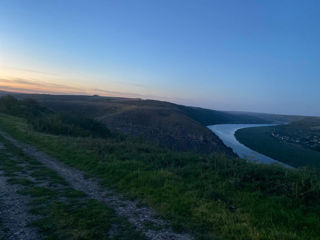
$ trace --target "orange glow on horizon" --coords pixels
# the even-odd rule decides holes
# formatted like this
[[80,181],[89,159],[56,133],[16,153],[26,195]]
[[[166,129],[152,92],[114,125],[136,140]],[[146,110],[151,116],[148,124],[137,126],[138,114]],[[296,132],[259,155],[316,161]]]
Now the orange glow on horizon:
[[127,93],[107,90],[103,89],[94,89],[82,87],[78,87],[76,86],[72,87],[67,85],[54,83],[50,83],[42,81],[37,81],[18,78],[2,77],[0,74],[0,90],[10,92],[14,92],[34,94],[49,94],[64,95],[62,94],[71,95],[95,95],[115,97],[136,98],[142,98],[142,96],[138,94]]

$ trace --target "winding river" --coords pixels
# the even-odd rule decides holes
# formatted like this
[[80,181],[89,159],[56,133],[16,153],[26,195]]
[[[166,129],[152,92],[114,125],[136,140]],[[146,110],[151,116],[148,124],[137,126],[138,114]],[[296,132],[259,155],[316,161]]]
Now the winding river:
[[239,157],[250,161],[267,164],[271,164],[276,163],[281,165],[285,167],[291,167],[281,162],[255,151],[247,147],[238,141],[235,136],[236,131],[243,128],[258,127],[273,126],[278,124],[219,124],[217,125],[212,125],[207,127],[212,131],[222,140],[224,144],[232,149]]

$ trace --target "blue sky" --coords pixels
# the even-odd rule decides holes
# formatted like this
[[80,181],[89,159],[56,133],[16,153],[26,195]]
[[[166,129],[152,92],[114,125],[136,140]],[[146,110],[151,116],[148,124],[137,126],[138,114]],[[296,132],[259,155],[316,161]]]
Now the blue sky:
[[0,5],[0,88],[7,90],[24,90],[30,92],[52,92],[81,93],[161,99],[179,103],[216,109],[314,115],[320,115],[320,1],[286,1],[280,0],[242,1],[162,0],[128,1],[114,0],[110,1],[48,0],[1,0]]

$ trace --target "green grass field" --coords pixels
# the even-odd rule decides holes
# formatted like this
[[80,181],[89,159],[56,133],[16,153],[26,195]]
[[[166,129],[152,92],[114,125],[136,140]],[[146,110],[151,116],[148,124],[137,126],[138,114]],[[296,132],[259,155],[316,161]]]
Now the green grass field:
[[320,167],[320,152],[305,148],[299,145],[282,141],[276,138],[271,135],[273,127],[260,127],[256,128],[247,128],[238,130],[235,135],[238,140],[245,145],[254,150],[264,154],[270,157],[295,167],[307,166],[314,167]]
[[18,139],[36,146],[43,151],[55,157],[64,163],[82,170],[90,176],[98,178],[103,185],[113,188],[131,198],[139,198],[143,203],[152,207],[165,218],[170,220],[175,230],[186,230],[199,239],[260,239],[317,239],[320,234],[320,179],[319,172],[305,169],[297,171],[278,167],[251,164],[239,159],[220,155],[201,155],[193,153],[179,153],[158,148],[147,143],[134,141],[128,138],[104,138],[59,136],[46,133],[36,132],[28,122],[21,118],[0,114],[0,127]]

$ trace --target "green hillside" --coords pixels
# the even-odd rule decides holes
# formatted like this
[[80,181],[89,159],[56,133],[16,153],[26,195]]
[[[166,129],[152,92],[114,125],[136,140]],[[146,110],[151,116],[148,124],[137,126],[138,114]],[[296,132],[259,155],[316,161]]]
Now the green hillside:
[[[72,118],[61,116],[55,119],[55,128],[46,128],[46,123],[50,125],[55,112],[48,111],[37,104],[9,99],[12,103],[11,107],[5,104],[0,115],[0,128],[18,140],[31,144],[68,165],[81,170],[85,172],[87,176],[97,178],[103,186],[110,187],[123,195],[132,199],[139,199],[141,203],[150,206],[161,216],[170,221],[172,227],[177,231],[186,231],[199,240],[219,239],[256,240],[268,239],[272,240],[277,239],[289,240],[296,239],[318,239],[320,226],[320,180],[319,171],[308,169],[292,170],[276,166],[258,165],[230,156],[219,153],[211,154],[183,153],[161,148],[141,140],[132,139],[122,135],[111,134],[105,129],[105,135],[97,135],[95,128],[88,128],[82,125],[82,121],[71,122]],[[39,118],[43,120],[39,127],[37,121],[31,121]],[[35,109],[34,114],[29,115],[31,109]],[[61,132],[61,128],[71,130]],[[64,227],[58,230],[64,231]],[[98,125],[102,129],[106,128]]]
[[31,98],[36,100],[42,105],[54,111],[66,113],[79,116],[85,116],[96,120],[104,124],[113,132],[118,132],[132,136],[142,138],[155,144],[176,150],[204,152],[206,153],[219,151],[232,154],[231,150],[226,148],[217,136],[206,127],[207,125],[229,123],[263,123],[270,122],[257,117],[198,108],[184,106],[161,101],[123,98],[92,96],[49,95],[33,94],[14,94],[17,98],[22,99]]
[[247,128],[241,129],[236,132],[236,138],[242,143],[252,149],[280,161],[292,166],[297,167],[307,166],[320,168],[320,152],[305,147],[295,142],[291,142],[286,140],[281,137],[273,137],[274,133],[279,131],[284,126],[277,126],[275,127],[269,127]]

